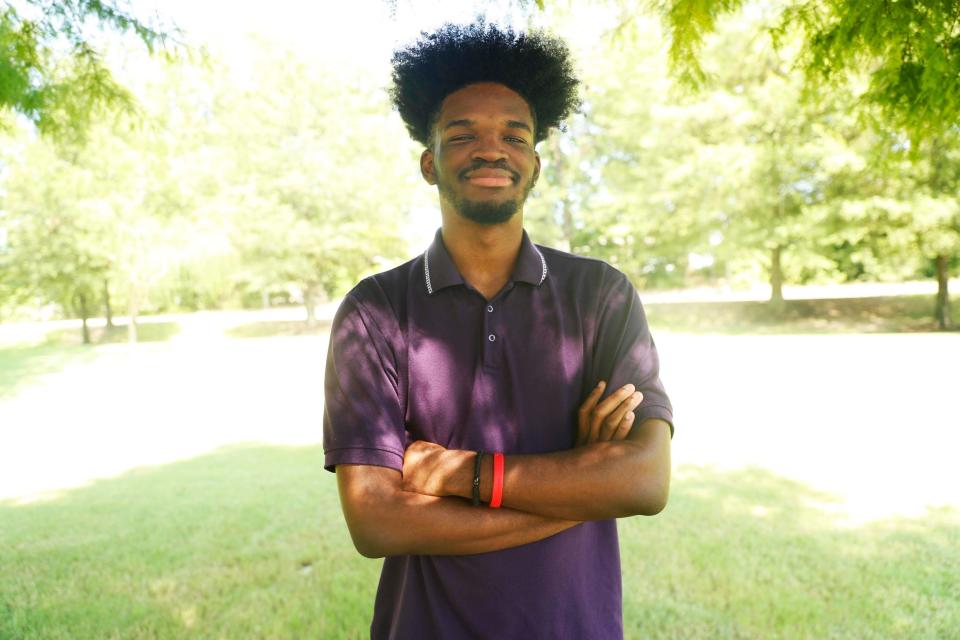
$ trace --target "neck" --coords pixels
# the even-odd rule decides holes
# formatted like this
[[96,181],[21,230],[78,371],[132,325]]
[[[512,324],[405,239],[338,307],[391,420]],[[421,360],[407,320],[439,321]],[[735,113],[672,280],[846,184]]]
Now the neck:
[[482,225],[467,219],[456,213],[442,210],[442,235],[445,246],[458,270],[469,283],[488,299],[492,298],[509,279],[517,259],[522,240],[523,228],[521,210],[505,223],[494,225]]

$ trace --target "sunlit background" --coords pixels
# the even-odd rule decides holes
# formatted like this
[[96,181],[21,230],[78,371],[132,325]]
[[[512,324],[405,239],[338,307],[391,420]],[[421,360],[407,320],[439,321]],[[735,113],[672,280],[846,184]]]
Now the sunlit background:
[[[668,55],[685,32],[672,30],[662,7],[696,8],[699,3],[382,1],[335,3],[144,0],[122,8],[172,36],[151,55],[138,36],[88,19],[84,32],[129,98],[53,110],[49,120],[0,101],[0,494],[0,638],[189,637],[366,637],[380,564],[355,554],[340,514],[334,476],[322,470],[323,371],[330,321],[343,294],[360,279],[421,254],[440,223],[435,193],[419,176],[418,153],[388,101],[391,51],[445,22],[484,18],[513,28],[546,27],[569,42],[582,82],[583,109],[540,146],[544,173],[525,210],[526,226],[535,242],[606,260],[624,271],[640,289],[676,414],[672,503],[656,518],[621,521],[625,627],[628,638],[960,637],[960,504],[958,376],[960,338],[948,296],[960,263],[960,140],[956,123],[923,132],[869,102],[871,62],[814,87],[803,71],[804,33],[798,28],[770,36],[791,3],[750,3],[720,16],[697,50],[703,78]],[[0,1],[0,10],[40,19],[43,3]],[[0,60],[0,99],[14,90]]]

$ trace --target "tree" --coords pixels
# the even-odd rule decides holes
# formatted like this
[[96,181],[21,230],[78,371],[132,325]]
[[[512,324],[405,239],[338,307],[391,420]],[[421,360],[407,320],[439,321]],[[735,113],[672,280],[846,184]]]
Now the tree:
[[881,131],[874,134],[870,152],[864,155],[864,165],[836,183],[845,193],[838,193],[826,207],[826,221],[833,227],[828,236],[833,246],[844,249],[837,258],[852,278],[867,273],[876,278],[935,277],[939,284],[933,314],[939,327],[944,329],[952,325],[947,283],[950,269],[955,268],[960,248],[960,204],[956,195],[960,185],[960,132],[950,132],[924,142],[929,148],[922,154],[913,154],[901,135]]
[[[780,22],[771,31],[776,37],[799,31],[803,37],[803,46],[794,58],[807,76],[809,95],[823,96],[862,74],[861,69],[868,69],[866,87],[859,99],[867,119],[874,120],[879,128],[903,132],[914,160],[930,168],[927,189],[938,202],[957,197],[943,187],[949,183],[942,140],[956,135],[960,114],[960,3],[937,0],[916,0],[909,2],[889,2],[882,0],[824,3],[819,0],[787,0]],[[718,17],[748,7],[746,0],[665,0],[660,6],[672,38],[670,58],[679,75],[696,84],[705,77],[697,56],[706,35],[716,30]],[[955,221],[954,205],[942,204],[933,208],[941,213],[913,212],[924,220],[924,238],[936,238],[926,251],[935,253],[934,262],[938,285],[935,317],[942,328],[949,324],[949,301],[948,284],[950,265],[956,262]]]
[[[163,51],[170,56],[176,55],[176,28],[163,25],[157,19],[143,20],[111,0],[63,0],[56,2],[41,0],[24,0],[14,3],[7,0],[0,3],[0,126],[11,112],[30,120],[43,133],[71,142],[82,141],[85,133],[102,109],[108,107],[133,110],[134,104],[129,92],[115,80],[103,60],[103,47],[98,41],[103,32],[112,30],[122,35],[130,34],[151,52]],[[101,29],[99,33],[90,28],[93,22]]]
[[[11,168],[0,187],[2,226],[10,229],[0,259],[15,265],[35,293],[73,313],[69,295],[51,285],[39,286],[39,275],[47,266],[64,288],[83,286],[86,298],[109,289],[129,312],[131,340],[136,337],[136,319],[141,310],[218,306],[228,300],[282,289],[302,298],[311,322],[317,301],[341,294],[361,277],[407,257],[397,229],[408,203],[396,196],[418,182],[416,156],[398,119],[390,114],[385,92],[355,69],[335,69],[298,60],[269,42],[254,46],[256,65],[241,72],[210,60],[207,68],[180,64],[138,67],[137,77],[124,79],[143,107],[137,120],[114,112],[92,124],[84,152],[25,134],[25,154],[11,154]],[[42,223],[53,218],[71,221],[61,225],[63,252],[50,253]],[[81,279],[80,257],[96,249],[98,270]],[[4,270],[4,292],[18,287]],[[47,255],[42,266],[32,257]]]
[[245,88],[221,86],[216,117],[224,133],[215,143],[231,163],[223,168],[228,186],[217,198],[223,210],[228,212],[233,242],[244,259],[243,285],[261,288],[268,286],[294,289],[306,308],[308,324],[315,323],[314,306],[323,299],[344,293],[359,277],[392,264],[406,255],[397,230],[408,204],[396,194],[406,192],[418,181],[416,156],[399,122],[391,121],[385,93],[369,75],[357,69],[334,69],[297,59],[290,51],[270,50],[265,42],[255,47],[256,61]]
[[[951,266],[957,263],[954,238],[956,224],[949,190],[931,186],[949,184],[951,180],[935,177],[944,175],[943,141],[955,135],[960,114],[960,4],[938,0],[842,2],[824,3],[819,0],[786,0],[773,4],[736,0],[659,0],[653,4],[636,0],[607,0],[596,4],[619,9],[618,23],[612,30],[625,44],[644,39],[645,9],[655,7],[666,27],[669,43],[668,56],[673,76],[689,87],[713,91],[719,80],[709,67],[716,50],[703,53],[722,34],[725,16],[745,21],[773,13],[765,25],[781,56],[780,70],[768,69],[773,81],[787,69],[800,69],[805,80],[803,90],[795,86],[785,103],[791,105],[803,98],[805,106],[796,113],[834,112],[832,123],[808,121],[816,130],[831,129],[836,122],[836,99],[841,97],[846,111],[856,104],[860,128],[895,132],[897,148],[909,150],[909,158],[920,165],[910,173],[925,173],[924,167],[939,167],[923,185],[923,191],[942,204],[933,208],[939,214],[913,212],[925,238],[937,238],[930,266],[938,281],[936,316],[941,325],[949,318],[947,283]],[[807,220],[825,211],[810,189],[818,181],[824,195],[837,191],[823,181],[836,179],[814,169],[804,176],[791,145],[784,146],[786,130],[773,128],[768,133],[766,178],[762,182],[786,180],[780,190],[794,193],[753,211],[794,212],[789,216],[795,237],[810,239],[809,231],[826,221],[821,218]],[[845,249],[822,245],[816,251],[807,243],[805,260],[816,270],[827,269],[824,253],[843,259]],[[773,298],[777,299],[778,267],[785,246],[782,239],[769,243]],[[843,146],[849,132],[837,131],[822,138],[827,146]],[[863,210],[855,201],[870,196],[846,193],[853,200],[846,210]],[[720,64],[720,76],[737,72],[736,65]],[[844,218],[834,216],[830,223],[834,237]],[[754,52],[734,58],[750,66]],[[815,169],[816,154],[807,154],[808,168]],[[736,212],[738,220],[756,217],[742,210]],[[867,255],[846,239],[846,249]],[[533,3],[522,0],[518,3],[531,8]],[[875,267],[884,259],[870,259]],[[932,244],[913,242],[915,248]],[[840,235],[857,236],[856,231]],[[855,103],[845,99],[853,94]]]
[[3,282],[20,299],[39,296],[74,312],[82,318],[83,342],[89,345],[90,335],[87,322],[96,308],[102,284],[109,276],[111,261],[109,243],[111,221],[102,208],[82,196],[90,192],[93,176],[74,160],[61,158],[48,143],[28,146],[23,162],[15,167],[6,181],[7,199],[6,214],[9,219],[7,250],[3,257]]
[[[638,37],[622,42],[593,38],[590,48],[577,46],[577,61],[584,87],[584,103],[580,112],[570,118],[564,131],[556,132],[540,145],[544,166],[539,183],[525,211],[525,219],[538,240],[610,262],[644,286],[675,286],[683,284],[687,275],[689,254],[707,243],[703,210],[693,204],[702,202],[711,185],[689,178],[712,161],[708,157],[695,158],[699,141],[682,126],[686,111],[671,102],[659,28],[652,18],[638,25]],[[591,38],[573,28],[582,17],[557,6],[547,8],[551,22],[569,30],[577,38]]]
[[[915,140],[942,133],[960,119],[960,4],[938,0],[914,0],[910,2],[890,2],[883,0],[825,3],[818,0],[785,0],[779,22],[770,25],[773,36],[802,32],[803,45],[795,57],[807,79],[813,84],[845,82],[851,74],[859,75],[862,69],[868,68],[868,85],[863,97],[864,103],[879,106],[885,122],[910,133]],[[700,63],[700,51],[706,36],[715,31],[720,17],[757,6],[745,0],[662,0],[658,6],[671,37],[670,60],[678,75],[695,84],[707,78]]]
[[[712,109],[716,116],[736,123],[725,131],[727,163],[742,162],[743,172],[720,171],[726,178],[724,223],[719,230],[725,237],[717,252],[729,260],[744,256],[758,264],[767,264],[766,274],[771,288],[771,303],[782,304],[784,281],[803,282],[825,276],[832,278],[838,275],[836,267],[824,254],[822,203],[838,195],[832,184],[858,156],[854,146],[861,136],[855,122],[848,114],[852,97],[849,92],[837,90],[815,102],[803,101],[803,78],[791,68],[792,49],[784,39],[775,47],[763,25],[771,18],[762,11],[726,22],[709,45],[711,92],[722,91],[727,97]],[[724,64],[730,60],[739,60],[739,65]]]
[[83,149],[24,132],[27,142],[20,157],[12,161],[4,183],[6,193],[2,203],[7,219],[10,269],[3,278],[25,291],[61,306],[66,314],[82,316],[85,344],[90,341],[86,320],[103,305],[109,308],[111,287],[116,288],[129,316],[128,331],[130,342],[137,341],[137,319],[152,290],[195,250],[198,231],[191,228],[195,208],[188,179],[178,176],[177,139],[168,139],[171,104],[153,99],[145,121],[116,111],[104,113],[87,131],[89,144]]
[[[162,51],[171,59],[177,55],[176,28],[162,25],[157,19],[143,20],[111,0],[66,0],[58,2],[23,0],[19,2],[0,1],[0,132],[12,136],[18,116],[31,123],[40,133],[60,143],[65,154],[60,158],[49,149],[36,149],[29,153],[46,155],[50,163],[38,165],[41,174],[55,165],[86,185],[80,161],[90,129],[120,111],[133,114],[137,106],[129,91],[115,80],[104,60],[104,40],[111,31],[120,36],[130,35],[151,53]],[[6,211],[0,221],[5,243],[4,251],[6,299],[15,299],[26,293],[44,291],[48,297],[82,316],[84,342],[89,342],[87,320],[102,292],[108,311],[108,324],[112,319],[109,309],[109,256],[104,255],[103,238],[89,224],[95,217],[81,211],[71,197],[66,197],[60,174],[52,174],[22,200],[12,196],[6,199],[20,214],[33,203],[41,206],[32,210],[41,217],[35,221],[17,217]],[[31,246],[39,250],[24,254],[22,246]]]
[[[840,99],[813,106],[801,103],[802,79],[790,69],[784,53],[776,51],[762,27],[770,17],[762,13],[727,21],[709,44],[710,83],[699,92],[684,95],[672,89],[659,28],[653,17],[632,16],[630,37],[607,38],[580,54],[583,79],[588,88],[583,112],[571,121],[568,132],[547,140],[545,151],[547,162],[539,193],[558,228],[573,230],[568,240],[572,250],[607,259],[647,286],[683,286],[695,280],[764,276],[754,266],[764,264],[773,302],[781,301],[784,281],[802,281],[834,273],[833,265],[821,255],[813,206],[823,197],[835,168],[829,160],[845,149],[850,119],[841,115]],[[544,203],[534,203],[537,223]]]

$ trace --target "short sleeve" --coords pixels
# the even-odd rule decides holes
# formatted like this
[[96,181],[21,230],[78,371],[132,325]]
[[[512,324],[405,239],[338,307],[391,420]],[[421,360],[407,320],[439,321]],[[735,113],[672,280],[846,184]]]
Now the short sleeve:
[[636,416],[635,424],[640,424],[644,419],[657,418],[668,421],[673,435],[673,418],[672,405],[660,380],[658,353],[649,329],[643,308],[636,290],[625,275],[611,268],[606,277],[610,283],[600,301],[601,305],[594,355],[597,378],[608,381],[604,397],[628,383],[633,383],[637,389],[643,393],[643,400],[634,412]]
[[324,424],[323,442],[326,470],[335,471],[336,464],[368,464],[401,470],[406,439],[398,385],[396,359],[373,314],[349,293],[341,305],[333,321],[325,371]]

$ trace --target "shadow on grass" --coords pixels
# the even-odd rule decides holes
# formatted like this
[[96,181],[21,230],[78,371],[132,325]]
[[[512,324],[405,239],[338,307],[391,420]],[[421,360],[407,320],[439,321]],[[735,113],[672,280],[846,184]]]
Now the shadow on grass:
[[[733,334],[757,333],[768,334],[811,333],[860,333],[933,332],[939,330],[933,318],[934,300],[932,296],[905,296],[799,300],[786,300],[779,309],[766,302],[726,302],[656,303],[644,304],[651,325],[660,330],[699,333],[705,332]],[[960,329],[960,305],[954,305],[953,322],[955,330]]]
[[681,467],[675,475],[669,507],[656,519],[634,518],[621,522],[627,637],[662,638],[946,638],[960,629],[960,513],[954,507],[928,511],[923,518],[891,518],[854,527],[839,524],[830,507],[838,507],[836,498],[759,468],[725,472],[699,467]]
[[[137,342],[161,342],[166,341],[178,334],[181,330],[179,324],[175,322],[139,322],[137,326]],[[111,327],[90,327],[91,343],[96,344],[107,344],[126,343],[129,339],[127,324],[118,324]],[[77,345],[82,344],[82,331],[79,327],[75,329],[60,329],[48,332],[46,336],[47,343],[61,345]]]
[[[47,502],[22,505],[0,504],[4,533],[0,549],[0,638],[115,637],[133,638],[246,637],[366,638],[381,562],[364,559],[354,551],[340,511],[334,477],[323,471],[320,447],[230,447],[199,458],[141,470],[65,493]],[[960,625],[960,601],[956,577],[960,564],[960,514],[948,509],[920,519],[896,519],[854,528],[839,528],[819,505],[832,499],[764,470],[721,472],[705,468],[681,468],[674,479],[670,505],[661,516],[620,520],[624,584],[624,616],[627,638],[949,637]]]
[[284,336],[324,335],[328,333],[331,325],[331,321],[318,321],[315,326],[309,327],[305,321],[265,321],[245,324],[230,328],[224,333],[231,338],[254,338]]
[[381,565],[356,555],[340,513],[334,478],[324,471],[320,447],[239,446],[224,449],[198,458],[135,471],[62,494],[52,500],[24,505],[0,503],[3,531],[0,559],[0,638],[153,638],[226,637],[325,638],[360,637],[365,629]]

